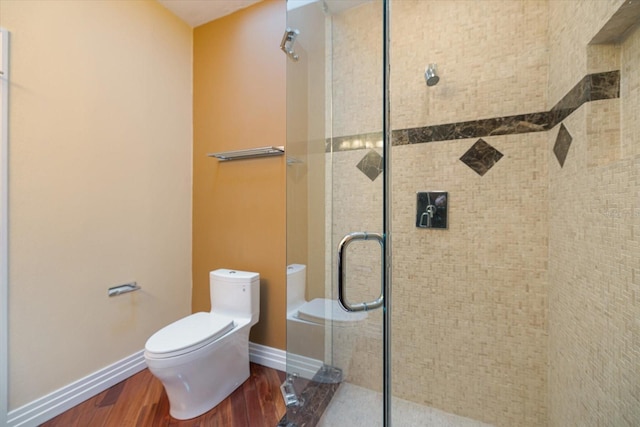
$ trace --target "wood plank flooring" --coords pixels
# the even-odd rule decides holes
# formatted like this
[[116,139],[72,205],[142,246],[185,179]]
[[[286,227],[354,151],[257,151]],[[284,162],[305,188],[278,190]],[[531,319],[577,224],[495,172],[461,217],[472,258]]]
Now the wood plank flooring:
[[275,427],[285,413],[286,409],[279,387],[286,377],[284,372],[251,363],[250,368],[250,378],[215,408],[197,418],[181,421],[171,418],[169,414],[169,404],[167,396],[161,383],[146,369],[41,425],[43,427],[168,427]]

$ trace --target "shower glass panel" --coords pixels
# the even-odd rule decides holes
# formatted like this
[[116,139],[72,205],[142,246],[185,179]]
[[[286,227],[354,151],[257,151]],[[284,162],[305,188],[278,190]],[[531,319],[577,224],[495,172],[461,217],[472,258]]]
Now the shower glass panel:
[[[350,425],[338,409],[343,405],[359,405],[372,421],[359,420],[368,425],[380,425],[383,417],[383,356],[382,309],[353,313],[346,312],[338,303],[338,246],[345,235],[356,232],[383,234],[383,118],[382,1],[290,1],[288,2],[287,33],[296,35],[293,42],[283,37],[283,50],[287,55],[287,227],[288,298],[287,323],[287,379],[282,388],[287,404],[287,422],[298,425]],[[345,251],[344,295],[350,304],[373,301],[380,297],[382,282],[382,246],[378,240],[369,239],[350,242]],[[354,34],[352,27],[360,22],[375,23]],[[362,390],[371,391],[373,395],[363,394]]]
[[[390,177],[393,237],[391,322],[392,422],[393,426],[493,426],[640,425],[637,385],[640,381],[640,346],[637,321],[640,317],[640,120],[640,8],[638,2],[574,0],[391,0],[390,71],[391,170],[380,166],[383,99],[383,5],[379,2],[317,2],[289,11],[289,26],[301,32],[293,47],[300,56],[298,62],[288,61],[288,262],[307,265],[305,298],[336,299],[336,248],[343,235],[356,231],[380,232],[383,225],[383,176]],[[288,332],[289,349],[304,349],[319,341],[325,346],[308,365],[343,374],[339,388],[323,388],[320,397],[333,396],[319,425],[390,426],[383,418],[383,323],[381,311],[371,311],[348,332],[338,320],[325,322],[321,341]],[[349,247],[347,287],[353,302],[375,299],[379,290],[380,246],[369,240]],[[298,373],[299,391],[311,384],[290,354],[288,374]],[[290,306],[289,319],[296,319],[297,305]],[[288,416],[306,406],[289,406]],[[308,407],[322,410],[321,398]]]

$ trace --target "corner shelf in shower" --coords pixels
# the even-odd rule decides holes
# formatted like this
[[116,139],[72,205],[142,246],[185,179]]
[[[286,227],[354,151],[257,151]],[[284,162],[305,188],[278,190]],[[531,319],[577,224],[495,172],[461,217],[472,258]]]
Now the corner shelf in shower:
[[216,157],[220,161],[227,161],[244,159],[262,157],[283,155],[285,151],[283,146],[268,146],[264,147],[254,148],[249,149],[212,153],[206,154],[210,157]]

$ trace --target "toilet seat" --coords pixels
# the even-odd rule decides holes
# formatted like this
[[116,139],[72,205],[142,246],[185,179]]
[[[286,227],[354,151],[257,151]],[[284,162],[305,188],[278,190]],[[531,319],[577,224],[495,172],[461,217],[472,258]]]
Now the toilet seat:
[[201,312],[192,314],[173,323],[161,329],[150,337],[145,344],[145,349],[150,356],[156,358],[168,358],[177,356],[191,352],[200,348],[214,341],[234,328],[235,324],[233,320],[229,318],[221,316],[215,316],[208,312]]
[[332,323],[339,326],[344,326],[353,322],[360,321],[367,317],[367,312],[348,312],[343,309],[336,300],[318,298],[302,305],[298,311],[298,318],[307,321],[319,324],[324,324],[328,314]]

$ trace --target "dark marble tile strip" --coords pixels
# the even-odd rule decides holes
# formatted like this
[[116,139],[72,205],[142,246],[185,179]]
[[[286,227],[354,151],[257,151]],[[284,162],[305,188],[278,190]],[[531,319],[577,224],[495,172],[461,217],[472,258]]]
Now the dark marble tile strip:
[[[585,103],[598,100],[620,98],[620,71],[614,71],[591,74],[587,75],[570,90],[550,111],[509,116],[446,124],[396,130],[392,130],[392,142],[394,146],[460,139],[516,134],[545,131],[552,129]],[[333,138],[335,139],[326,141],[326,151],[343,151],[367,148],[382,148],[382,132],[379,132]]]
[[590,97],[591,79],[589,74],[582,79],[551,109],[550,113],[552,113],[554,117],[554,121],[557,121],[560,113],[565,118],[583,104],[589,101]]
[[552,127],[556,126],[585,103],[598,100],[619,98],[620,94],[620,73],[618,69],[614,71],[590,74],[586,76],[579,82],[552,108],[550,112]]
[[510,116],[463,122],[416,128],[405,129],[407,136],[393,141],[393,145],[401,145],[469,138],[477,138],[491,136],[544,131],[550,129],[550,118],[549,113],[536,113]]
[[324,413],[325,410],[331,401],[340,384],[339,382],[329,383],[315,380],[317,376],[312,379],[300,394],[300,399],[305,403],[299,407],[288,407],[287,412],[278,423],[277,427],[315,427]]
[[599,73],[589,75],[590,79],[590,94],[589,101],[592,101],[606,99],[614,99],[620,97],[620,73],[619,69],[614,71]]

